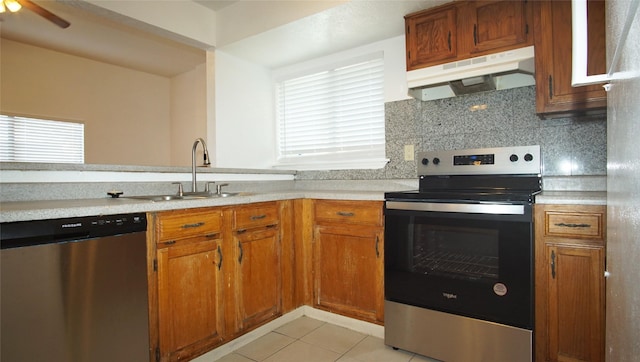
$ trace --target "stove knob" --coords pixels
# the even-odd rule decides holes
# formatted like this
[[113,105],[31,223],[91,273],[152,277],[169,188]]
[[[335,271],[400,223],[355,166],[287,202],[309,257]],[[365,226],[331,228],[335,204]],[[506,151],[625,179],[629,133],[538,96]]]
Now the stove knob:
[[519,158],[518,157],[516,154],[512,154],[509,159],[510,159],[511,162],[515,162],[518,161]]
[[435,157],[432,162],[433,162],[434,165],[438,165],[440,163],[440,159],[436,157]]
[[427,165],[429,164],[429,160],[427,158],[423,158],[421,161],[422,164],[426,166]]
[[524,160],[528,162],[533,160],[533,155],[532,155],[529,153],[527,153],[526,155],[525,153]]

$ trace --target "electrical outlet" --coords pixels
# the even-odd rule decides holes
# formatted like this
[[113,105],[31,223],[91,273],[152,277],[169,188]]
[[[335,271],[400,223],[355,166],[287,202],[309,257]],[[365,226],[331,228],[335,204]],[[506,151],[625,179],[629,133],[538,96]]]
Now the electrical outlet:
[[407,161],[413,161],[414,159],[414,145],[405,145],[404,148],[404,160]]

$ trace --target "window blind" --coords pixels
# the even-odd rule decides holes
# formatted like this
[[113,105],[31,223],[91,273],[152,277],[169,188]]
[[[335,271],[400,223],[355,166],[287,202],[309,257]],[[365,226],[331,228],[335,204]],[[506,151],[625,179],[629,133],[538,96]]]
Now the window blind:
[[4,115],[0,115],[0,161],[9,162],[32,162],[55,163],[84,163],[84,125],[80,123],[65,122]]
[[278,88],[279,166],[303,169],[373,168],[357,166],[384,160],[385,138],[384,115],[384,66],[383,57],[283,81],[278,84]]

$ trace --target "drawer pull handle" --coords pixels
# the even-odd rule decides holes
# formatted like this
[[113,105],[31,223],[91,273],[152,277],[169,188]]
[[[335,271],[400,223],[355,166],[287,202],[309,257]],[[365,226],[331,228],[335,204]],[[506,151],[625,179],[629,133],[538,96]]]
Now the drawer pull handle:
[[218,238],[220,234],[218,233],[213,233],[205,235],[206,238],[211,238],[209,239]]
[[222,266],[223,258],[222,254],[221,247],[222,246],[218,245],[217,249],[219,257],[218,264],[218,270],[220,270]]
[[197,228],[202,226],[205,225],[205,222],[197,222],[199,223],[188,224],[182,225],[183,230],[184,229],[193,228]]
[[163,242],[164,245],[171,245],[176,243],[176,241],[175,240],[171,240],[169,241]]
[[351,217],[355,216],[355,213],[351,212],[350,212],[341,211],[337,212],[337,215],[345,217]]
[[570,223],[557,223],[556,226],[560,227],[579,228],[590,228],[591,226],[590,224],[586,224],[584,223],[580,224]]
[[254,215],[250,216],[250,220],[254,221],[256,220],[260,220],[266,218],[266,214],[261,214],[263,215]]
[[551,274],[553,279],[555,279],[556,273],[556,256],[554,251],[552,249],[551,254]]

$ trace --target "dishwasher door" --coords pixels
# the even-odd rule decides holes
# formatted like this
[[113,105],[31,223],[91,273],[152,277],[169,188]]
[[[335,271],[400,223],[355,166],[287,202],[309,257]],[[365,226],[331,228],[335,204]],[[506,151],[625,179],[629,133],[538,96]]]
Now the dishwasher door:
[[19,247],[6,248],[1,251],[1,345],[0,355],[3,362],[42,361],[58,362],[149,361],[148,297],[147,293],[146,240],[144,231]]

